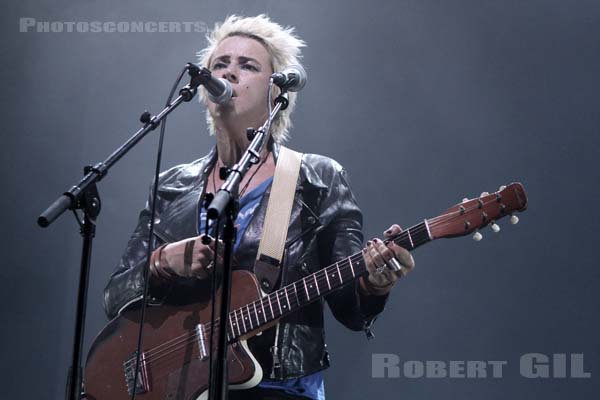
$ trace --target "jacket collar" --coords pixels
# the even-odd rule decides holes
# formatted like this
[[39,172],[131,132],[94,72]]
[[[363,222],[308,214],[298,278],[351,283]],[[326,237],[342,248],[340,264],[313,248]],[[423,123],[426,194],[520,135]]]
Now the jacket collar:
[[[196,161],[191,164],[183,165],[180,172],[185,173],[189,166],[196,164],[196,165],[200,164],[201,170],[200,174],[198,177],[188,189],[193,189],[193,186],[199,185],[203,185],[217,160],[217,148],[215,145],[207,155]],[[315,170],[314,166],[303,161],[300,167],[300,185],[307,184],[317,189],[326,189],[327,185],[323,181],[319,173]],[[276,164],[282,146],[278,143],[274,143],[271,151]]]
[[[322,180],[319,174],[315,170],[313,165],[307,163],[303,161],[301,164],[300,171],[300,186],[307,184],[317,189],[325,189],[328,187]],[[281,145],[274,142],[272,152],[276,162],[279,156]]]
[[[189,164],[182,165],[174,168],[176,170],[168,182],[161,183],[158,190],[165,198],[174,197],[166,206],[155,223],[156,234],[164,241],[171,242],[180,240],[198,235],[199,210],[202,197],[205,191],[205,184],[209,174],[217,160],[217,151],[215,145],[206,156]],[[313,166],[302,161],[300,171],[300,180],[297,190],[303,188],[307,185],[317,189],[328,189]],[[273,144],[272,152],[276,162],[279,155],[281,145]],[[266,194],[271,193],[268,187]]]

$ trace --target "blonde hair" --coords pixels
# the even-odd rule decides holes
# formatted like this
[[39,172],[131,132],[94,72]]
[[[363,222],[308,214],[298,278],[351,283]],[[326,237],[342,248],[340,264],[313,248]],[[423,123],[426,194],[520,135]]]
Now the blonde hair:
[[[199,64],[208,68],[215,49],[224,39],[234,36],[243,36],[257,40],[265,47],[271,58],[271,65],[274,72],[281,71],[290,64],[300,64],[301,48],[305,46],[305,42],[295,35],[293,27],[284,27],[272,21],[264,13],[255,17],[243,17],[232,15],[226,18],[224,22],[216,24],[214,29],[207,34],[208,46],[197,53]],[[289,131],[292,125],[290,116],[296,104],[296,92],[289,92],[289,107],[277,115],[271,126],[271,133],[274,140],[279,143],[283,142],[289,138]],[[214,135],[215,130],[213,118],[207,109],[206,118],[210,133]],[[200,98],[203,103],[207,101],[205,90],[200,90]]]

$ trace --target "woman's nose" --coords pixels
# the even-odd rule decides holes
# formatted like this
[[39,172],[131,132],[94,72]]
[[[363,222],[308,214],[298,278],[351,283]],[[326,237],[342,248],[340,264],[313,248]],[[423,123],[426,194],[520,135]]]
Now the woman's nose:
[[223,74],[222,78],[232,83],[238,83],[238,77],[236,73],[231,68],[227,68],[224,72],[223,70]]

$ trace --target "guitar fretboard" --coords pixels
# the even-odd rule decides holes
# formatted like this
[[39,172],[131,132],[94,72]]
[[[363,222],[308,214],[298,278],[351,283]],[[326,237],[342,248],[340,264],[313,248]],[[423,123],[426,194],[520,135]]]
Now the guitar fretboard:
[[[353,281],[367,272],[362,252],[358,252],[327,267],[285,286],[254,302],[248,304],[229,313],[228,330],[228,338],[230,342],[266,324],[293,312]],[[393,241],[407,250],[411,250],[431,240],[432,240],[426,220],[385,241],[387,242]]]

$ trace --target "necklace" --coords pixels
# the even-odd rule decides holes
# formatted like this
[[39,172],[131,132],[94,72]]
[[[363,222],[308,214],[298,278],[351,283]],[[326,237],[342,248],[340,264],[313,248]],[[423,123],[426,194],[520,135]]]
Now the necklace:
[[[239,194],[239,198],[241,198],[249,186],[251,182],[262,166],[267,160],[269,156],[269,153],[267,153],[266,158],[262,159],[258,166],[252,174],[244,186],[241,190]],[[219,162],[218,158],[217,160],[217,164],[216,162],[215,167],[213,170],[212,177],[213,189],[214,193],[216,193],[218,189],[217,190],[216,183],[216,178],[215,178],[217,166]]]

